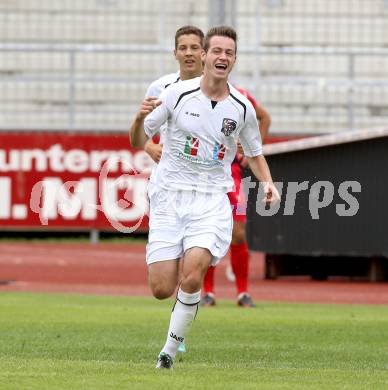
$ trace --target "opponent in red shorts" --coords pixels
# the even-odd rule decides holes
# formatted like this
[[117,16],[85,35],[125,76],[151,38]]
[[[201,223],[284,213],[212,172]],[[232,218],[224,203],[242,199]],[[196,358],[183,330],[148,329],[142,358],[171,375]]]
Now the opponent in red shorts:
[[[240,192],[240,188],[242,176],[242,168],[248,166],[243,155],[237,154],[235,159],[231,167],[233,177],[235,184],[235,191],[228,193],[229,200],[233,209],[233,217],[234,223],[232,237],[232,241],[230,247],[231,265],[235,278],[237,293],[237,304],[242,307],[255,307],[254,303],[248,291],[249,252],[246,239],[246,234],[245,230],[246,220],[245,210],[237,210],[238,204],[245,204],[244,199],[240,198],[244,195],[243,191]],[[259,130],[263,142],[268,132],[271,121],[270,116],[266,110],[258,104],[252,96],[248,92],[241,88],[236,88],[249,99],[255,109],[257,118],[259,122]],[[216,305],[214,283],[214,277],[215,267],[210,266],[204,280],[204,295],[201,301],[202,306],[212,306]]]

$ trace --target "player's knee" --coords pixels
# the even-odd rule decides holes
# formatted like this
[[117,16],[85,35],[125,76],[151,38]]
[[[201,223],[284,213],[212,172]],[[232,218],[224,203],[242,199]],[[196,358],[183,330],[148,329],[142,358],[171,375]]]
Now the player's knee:
[[188,292],[195,292],[199,290],[201,288],[203,276],[205,276],[201,274],[203,273],[198,270],[191,272],[186,276],[183,278],[182,283],[182,287],[184,287],[184,290]]
[[161,300],[169,298],[172,296],[175,290],[175,288],[165,287],[167,286],[162,286],[158,285],[160,286],[151,286],[151,289],[154,297],[157,299]]
[[174,294],[176,286],[176,284],[172,283],[165,283],[167,282],[159,279],[151,278],[149,278],[149,283],[152,293],[154,297],[161,300],[166,299],[170,297]]

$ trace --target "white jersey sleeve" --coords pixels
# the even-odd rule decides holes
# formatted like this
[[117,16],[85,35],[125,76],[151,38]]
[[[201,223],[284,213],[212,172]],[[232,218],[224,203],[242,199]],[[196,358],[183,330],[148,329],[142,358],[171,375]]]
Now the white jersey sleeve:
[[158,133],[162,125],[166,123],[173,110],[172,101],[173,103],[173,93],[168,89],[163,91],[159,98],[161,104],[150,113],[146,117],[144,121],[144,130],[148,138],[152,138],[156,133]]
[[250,157],[254,157],[262,154],[262,143],[258,122],[256,117],[256,113],[251,103],[248,101],[246,105],[247,109],[246,118],[245,122],[241,130],[239,135],[239,139],[243,149],[245,156]]
[[155,81],[151,83],[146,92],[145,98],[147,98],[151,96],[158,97],[160,96],[164,89],[159,80],[155,80]]
[[145,98],[152,96],[159,97],[164,90],[169,86],[179,81],[180,77],[179,72],[175,72],[177,73],[173,73],[167,74],[152,82],[148,88],[145,95]]
[[[166,88],[180,81],[180,76],[179,72],[167,74],[163,76],[151,83],[146,92],[145,98],[152,96],[159,97]],[[165,142],[166,122],[157,130],[160,135],[160,139],[159,143],[164,144]]]

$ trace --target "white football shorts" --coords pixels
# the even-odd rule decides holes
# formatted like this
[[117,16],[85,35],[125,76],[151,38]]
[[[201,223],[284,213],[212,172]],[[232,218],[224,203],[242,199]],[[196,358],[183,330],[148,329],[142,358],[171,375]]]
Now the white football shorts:
[[231,241],[233,223],[231,207],[228,197],[225,193],[206,193],[195,191],[169,191],[161,189],[150,183],[148,194],[150,202],[149,237],[146,252],[147,265],[159,261],[178,259],[190,248],[199,247],[208,249],[213,256],[212,265],[216,264],[228,251]]

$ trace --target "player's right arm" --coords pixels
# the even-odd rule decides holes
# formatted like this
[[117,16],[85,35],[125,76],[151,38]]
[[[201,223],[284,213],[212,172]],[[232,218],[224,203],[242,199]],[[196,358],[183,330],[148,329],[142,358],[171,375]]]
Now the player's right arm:
[[144,147],[148,139],[144,131],[144,121],[147,115],[149,114],[157,107],[162,103],[156,96],[150,96],[144,99],[136,116],[130,127],[129,132],[130,142],[133,147]]

